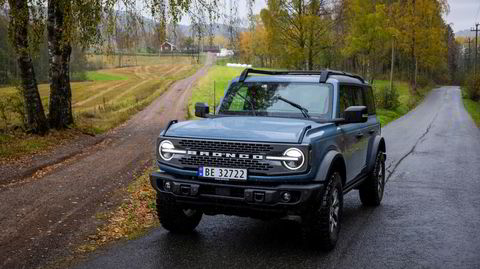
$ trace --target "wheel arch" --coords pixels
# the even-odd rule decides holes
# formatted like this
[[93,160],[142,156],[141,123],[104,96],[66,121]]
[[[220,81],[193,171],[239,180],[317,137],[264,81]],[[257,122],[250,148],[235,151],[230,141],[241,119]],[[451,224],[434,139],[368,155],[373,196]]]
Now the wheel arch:
[[339,152],[335,150],[330,150],[330,151],[326,153],[321,163],[318,171],[316,177],[316,181],[326,181],[328,175],[332,170],[333,169],[338,169],[337,172],[338,170],[341,174],[342,178],[342,185],[345,186],[346,180],[346,166],[345,161],[342,154]]
[[378,151],[382,151],[382,152],[386,153],[386,145],[385,140],[384,138],[380,136],[376,136],[374,139],[374,141],[369,155],[367,159],[368,160],[367,167],[368,168],[367,171],[371,171],[373,168],[375,163],[375,159],[377,155]]

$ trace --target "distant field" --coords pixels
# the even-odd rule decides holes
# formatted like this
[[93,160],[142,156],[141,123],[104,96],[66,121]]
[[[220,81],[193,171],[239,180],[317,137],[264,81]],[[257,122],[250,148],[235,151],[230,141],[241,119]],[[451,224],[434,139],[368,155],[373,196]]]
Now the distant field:
[[[93,54],[87,54],[87,60],[91,65],[96,66],[96,69],[105,69],[116,68],[120,66],[139,66],[165,64],[196,64],[196,59],[190,56],[172,55],[168,55],[166,54],[161,56],[152,54],[153,55],[121,55]],[[201,62],[204,58],[204,55],[201,55]]]
[[[71,83],[72,91],[72,102],[76,127],[82,131],[95,134],[104,132],[122,123],[149,104],[166,90],[173,82],[193,74],[200,66],[187,63],[184,59],[179,58],[179,63],[172,64],[168,63],[147,66],[147,65],[87,72],[87,77],[90,81]],[[0,118],[0,158],[20,155],[38,151],[54,145],[59,136],[69,136],[54,132],[50,135],[45,137],[25,137],[20,134],[15,135],[6,133],[2,134],[1,130],[6,128],[5,123]],[[44,108],[48,112],[49,84],[39,84],[39,90]],[[0,101],[17,94],[16,88],[11,87],[0,88]],[[21,125],[20,119],[15,115],[11,115],[9,126]],[[11,147],[13,143],[17,147]]]

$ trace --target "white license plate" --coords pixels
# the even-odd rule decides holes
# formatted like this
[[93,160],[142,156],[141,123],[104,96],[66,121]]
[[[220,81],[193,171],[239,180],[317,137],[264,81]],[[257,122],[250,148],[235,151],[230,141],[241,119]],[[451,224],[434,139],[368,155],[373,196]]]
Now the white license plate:
[[227,180],[231,179],[242,180],[246,180],[247,178],[247,169],[226,168],[206,167],[199,167],[197,172],[197,176],[210,178],[214,178],[220,180]]

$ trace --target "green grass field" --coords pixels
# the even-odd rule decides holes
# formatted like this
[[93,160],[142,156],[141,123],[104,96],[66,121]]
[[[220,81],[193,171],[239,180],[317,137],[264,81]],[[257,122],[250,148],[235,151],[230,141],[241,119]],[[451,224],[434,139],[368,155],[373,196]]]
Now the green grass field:
[[[194,104],[197,102],[207,102],[212,109],[213,107],[213,95],[214,81],[216,90],[215,102],[218,106],[220,100],[223,96],[228,83],[235,77],[239,76],[244,69],[216,65],[211,68],[207,74],[199,80],[193,91],[189,104],[189,118],[194,118]],[[412,108],[423,98],[420,96],[413,95],[409,89],[408,83],[404,82],[394,82],[398,92],[400,105],[394,109],[390,110],[377,108],[377,116],[382,125],[383,126],[407,113]],[[389,85],[389,81],[383,80],[378,80],[374,82],[375,93],[376,92],[384,87]],[[422,93],[425,91],[419,91]]]
[[111,74],[111,73],[99,71],[87,71],[86,73],[86,77],[88,81],[107,81],[120,80],[124,80],[128,79],[128,76],[124,75]]

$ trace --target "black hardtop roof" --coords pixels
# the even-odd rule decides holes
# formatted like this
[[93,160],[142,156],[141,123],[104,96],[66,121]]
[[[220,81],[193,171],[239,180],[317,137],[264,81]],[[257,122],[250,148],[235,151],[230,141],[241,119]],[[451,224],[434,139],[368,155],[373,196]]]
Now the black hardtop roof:
[[345,76],[351,78],[358,79],[361,83],[366,84],[366,81],[361,76],[341,71],[331,70],[328,69],[316,71],[307,71],[303,70],[295,71],[278,71],[262,70],[247,68],[241,74],[238,80],[240,82],[244,82],[246,78],[247,78],[249,74],[259,74],[279,76],[284,75],[319,75],[319,83],[324,83],[328,80],[329,76]]

